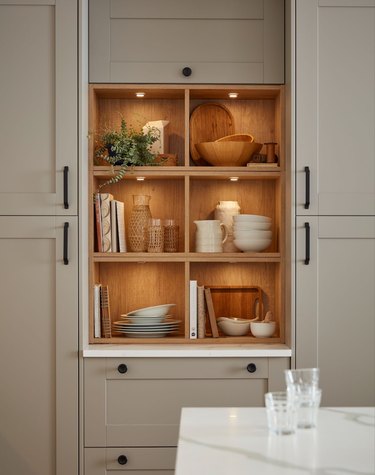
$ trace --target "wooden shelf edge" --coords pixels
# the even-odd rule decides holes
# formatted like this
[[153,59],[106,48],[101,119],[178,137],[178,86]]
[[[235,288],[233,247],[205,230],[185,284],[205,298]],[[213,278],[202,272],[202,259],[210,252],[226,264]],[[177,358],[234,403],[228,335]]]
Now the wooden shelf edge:
[[97,263],[104,262],[183,262],[187,261],[192,263],[197,262],[226,262],[231,263],[254,262],[281,262],[281,253],[132,253],[94,253],[92,260]]
[[256,338],[252,336],[232,337],[227,337],[221,336],[217,338],[207,337],[199,339],[191,339],[180,336],[170,336],[159,338],[132,338],[124,336],[113,336],[115,337],[104,339],[106,338],[90,338],[89,344],[161,344],[165,345],[172,344],[206,345],[218,344],[221,346],[237,344],[282,344],[284,343],[281,338],[277,337],[267,338]]

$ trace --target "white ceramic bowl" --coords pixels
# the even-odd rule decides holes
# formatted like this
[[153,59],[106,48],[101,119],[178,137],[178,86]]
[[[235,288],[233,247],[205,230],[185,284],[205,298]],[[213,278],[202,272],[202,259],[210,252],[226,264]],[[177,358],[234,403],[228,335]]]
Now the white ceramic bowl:
[[172,307],[176,306],[176,304],[172,303],[174,304],[165,304],[151,307],[147,307],[135,310],[127,313],[127,316],[163,316],[167,315],[169,311]]
[[236,247],[242,251],[247,252],[259,252],[266,249],[268,247],[269,247],[272,241],[271,239],[234,239],[234,243]]
[[234,230],[234,235],[235,239],[240,239],[238,240],[245,239],[272,239],[272,231],[252,230],[238,230],[236,227]]
[[276,322],[250,322],[251,333],[256,337],[259,338],[265,338],[270,337],[274,334],[276,327]]
[[250,328],[250,324],[249,320],[233,317],[221,317],[217,319],[218,328],[219,327],[225,335],[230,336],[242,336],[248,334]]
[[269,223],[273,220],[269,217],[260,215],[246,214],[239,214],[232,217],[235,223],[242,221],[248,222],[264,222]]
[[242,230],[270,230],[272,226],[272,222],[265,222],[253,221],[255,222],[249,221],[251,222],[245,221],[235,221],[233,225],[233,229]]

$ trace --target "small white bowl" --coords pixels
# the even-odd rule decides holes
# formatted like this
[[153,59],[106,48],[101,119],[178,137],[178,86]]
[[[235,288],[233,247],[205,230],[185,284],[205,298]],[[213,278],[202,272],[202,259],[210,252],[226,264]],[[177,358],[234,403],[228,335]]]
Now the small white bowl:
[[247,239],[272,239],[272,231],[250,230],[238,230],[236,227],[234,230],[234,235],[235,239],[237,239],[241,240],[242,238]]
[[234,243],[237,248],[244,252],[259,252],[268,248],[270,245],[272,241],[271,239],[234,239]]
[[276,322],[270,321],[272,322],[250,322],[251,333],[256,337],[259,338],[266,338],[270,337],[274,334],[276,327]]
[[221,317],[217,319],[218,327],[222,330],[225,335],[230,336],[242,336],[248,334],[250,329],[250,324],[249,320],[234,317],[228,318],[230,317]]
[[244,222],[242,221],[249,222],[264,222],[269,223],[272,221],[270,217],[260,215],[244,214],[234,215],[233,218],[234,222],[240,222],[238,221]]

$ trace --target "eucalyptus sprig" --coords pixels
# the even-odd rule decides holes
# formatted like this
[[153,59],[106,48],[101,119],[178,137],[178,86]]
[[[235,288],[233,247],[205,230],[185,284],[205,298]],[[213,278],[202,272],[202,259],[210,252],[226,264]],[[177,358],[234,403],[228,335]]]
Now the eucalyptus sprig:
[[123,179],[128,169],[138,166],[148,166],[159,165],[154,161],[157,155],[151,152],[150,148],[159,138],[159,130],[150,126],[145,133],[142,130],[138,131],[132,128],[128,128],[126,121],[122,118],[121,123],[120,130],[106,130],[99,136],[98,145],[95,152],[95,156],[110,164],[112,167],[119,166],[119,169],[113,169],[114,176],[104,183],[100,184],[99,189],[107,185],[116,183]]

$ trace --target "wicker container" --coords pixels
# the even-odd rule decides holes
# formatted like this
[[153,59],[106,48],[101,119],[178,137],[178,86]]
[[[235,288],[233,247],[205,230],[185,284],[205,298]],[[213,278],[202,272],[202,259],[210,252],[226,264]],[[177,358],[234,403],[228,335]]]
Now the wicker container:
[[148,229],[148,252],[163,252],[164,248],[164,236],[163,227],[160,219],[150,219]]
[[164,252],[178,252],[179,232],[179,226],[174,223],[176,222],[172,219],[164,220],[163,226],[164,230]]

